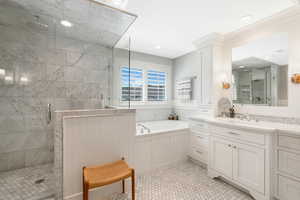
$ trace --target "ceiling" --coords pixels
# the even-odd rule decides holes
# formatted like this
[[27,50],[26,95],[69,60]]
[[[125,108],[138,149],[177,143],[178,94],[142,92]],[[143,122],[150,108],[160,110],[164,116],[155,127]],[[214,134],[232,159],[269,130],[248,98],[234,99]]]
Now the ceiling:
[[132,43],[131,48],[135,51],[156,55],[169,58],[175,58],[190,52],[195,49],[193,42],[201,37],[214,32],[223,33],[227,33],[242,27],[250,23],[240,22],[243,16],[252,15],[251,23],[253,23],[290,7],[296,4],[296,0],[250,0],[246,1],[240,0],[191,0],[187,1],[177,0],[128,0],[127,10],[138,15],[136,22],[132,25],[127,33],[118,44],[117,47],[124,48],[128,47],[128,37],[131,36]]

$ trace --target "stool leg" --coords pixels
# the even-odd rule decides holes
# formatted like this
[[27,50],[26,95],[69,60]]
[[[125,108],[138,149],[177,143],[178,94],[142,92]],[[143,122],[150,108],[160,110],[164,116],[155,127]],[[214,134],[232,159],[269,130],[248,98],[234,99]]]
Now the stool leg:
[[132,169],[132,173],[131,177],[132,181],[132,200],[135,200],[135,173],[134,169]]
[[83,198],[81,199],[85,200],[89,200],[86,198],[86,192],[87,194],[86,187],[86,186],[84,174],[85,167],[83,167],[82,179],[83,183],[82,181],[83,193]]
[[88,192],[88,187],[85,183],[83,195],[83,200],[88,200],[88,194],[89,190]]
[[125,193],[125,180],[123,178],[122,183],[122,193]]

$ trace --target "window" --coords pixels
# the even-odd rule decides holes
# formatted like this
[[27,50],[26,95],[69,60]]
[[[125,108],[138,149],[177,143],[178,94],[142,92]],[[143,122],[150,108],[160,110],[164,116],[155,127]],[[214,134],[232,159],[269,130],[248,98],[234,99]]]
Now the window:
[[[130,74],[128,67],[121,67],[120,71],[121,73],[121,101],[128,101],[128,100],[145,103],[148,102],[162,102],[167,100],[166,83],[167,85],[167,72],[160,70],[156,70],[144,68],[143,69],[137,68],[130,68]],[[129,78],[130,80],[130,89],[129,86]],[[130,97],[128,96],[130,92]]]
[[[121,96],[122,101],[128,101],[129,99],[129,93],[130,95],[130,100],[133,101],[142,101],[143,99],[143,73],[142,69],[132,68],[130,70],[130,74],[129,72],[129,68],[127,67],[122,67],[121,70],[121,88],[122,98]],[[129,79],[130,81],[130,91],[129,88]]]
[[166,99],[166,73],[152,70],[149,70],[147,73],[147,96],[148,101],[165,101]]

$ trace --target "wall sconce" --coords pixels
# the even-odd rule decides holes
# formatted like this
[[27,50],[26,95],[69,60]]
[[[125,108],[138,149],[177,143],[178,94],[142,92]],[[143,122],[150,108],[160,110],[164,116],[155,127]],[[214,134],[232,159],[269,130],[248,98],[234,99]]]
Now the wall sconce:
[[231,87],[230,83],[226,82],[222,82],[222,88],[225,89],[229,89]]
[[231,86],[230,81],[229,83],[228,78],[226,74],[222,74],[221,78],[222,84],[222,88],[225,89],[229,89]]
[[300,84],[300,74],[295,74],[291,77],[291,81],[296,84]]

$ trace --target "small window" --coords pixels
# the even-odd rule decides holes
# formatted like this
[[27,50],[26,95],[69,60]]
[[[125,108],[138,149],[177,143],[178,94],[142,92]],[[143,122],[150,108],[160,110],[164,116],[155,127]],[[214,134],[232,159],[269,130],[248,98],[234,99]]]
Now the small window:
[[[130,68],[130,74],[129,72],[129,68],[127,67],[122,67],[121,70],[121,97],[122,101],[129,101],[129,99],[131,100],[132,101],[142,101],[143,99],[143,73],[142,69],[134,68]],[[129,79],[130,81],[130,87],[129,84]],[[130,98],[129,97],[129,93],[130,94]]]
[[162,72],[153,70],[149,70],[148,72],[147,70],[147,100],[150,101],[166,101],[166,72]]

